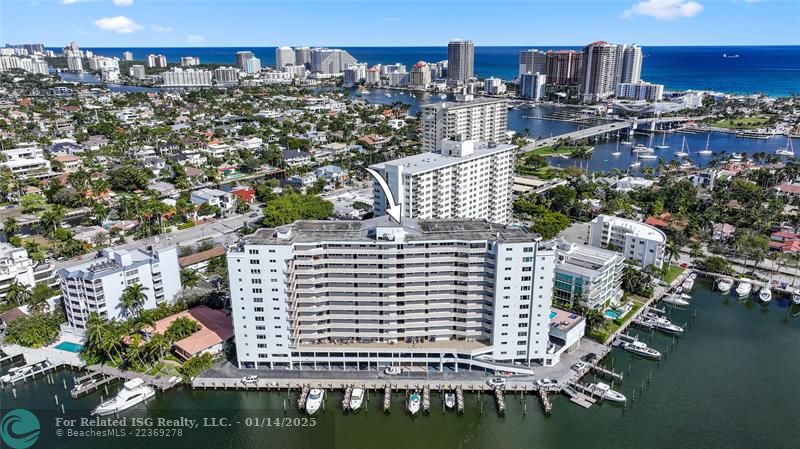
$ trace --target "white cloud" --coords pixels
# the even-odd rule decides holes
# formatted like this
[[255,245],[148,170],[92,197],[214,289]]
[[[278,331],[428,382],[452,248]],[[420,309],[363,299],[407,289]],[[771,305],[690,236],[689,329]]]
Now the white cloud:
[[112,0],[115,6],[131,6],[134,2],[134,0]]
[[703,9],[703,5],[695,1],[683,0],[646,0],[638,2],[630,8],[624,11],[623,16],[627,18],[631,18],[635,16],[647,16],[655,18],[659,20],[669,20],[681,18],[692,17],[700,13]]
[[187,42],[192,43],[198,43],[203,42],[204,38],[203,36],[195,35],[187,35],[186,38]]
[[89,1],[87,0],[61,0],[60,3],[67,5],[79,3]]
[[114,17],[110,17],[98,19],[94,23],[97,27],[105,31],[121,34],[128,34],[142,29],[143,27],[127,17],[123,16],[118,16]]
[[167,26],[154,25],[156,24],[152,25],[151,26],[152,31],[162,33],[168,32],[172,32],[174,28]]

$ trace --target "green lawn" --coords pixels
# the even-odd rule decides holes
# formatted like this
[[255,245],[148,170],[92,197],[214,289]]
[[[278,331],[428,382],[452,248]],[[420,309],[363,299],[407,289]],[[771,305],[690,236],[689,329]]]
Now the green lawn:
[[771,118],[764,116],[757,116],[755,117],[746,117],[734,119],[727,119],[708,123],[715,127],[729,129],[755,129],[764,126]]
[[643,306],[645,299],[634,296],[630,296],[633,305],[629,312],[624,316],[614,320],[606,320],[603,325],[593,330],[589,333],[589,337],[599,342],[604,343],[608,338],[611,335],[615,332]]
[[556,147],[550,146],[546,146],[535,149],[527,154],[535,154],[543,156],[564,154],[565,155],[570,155],[575,150],[584,148],[587,149],[591,149],[591,146],[560,146]]
[[685,269],[678,265],[672,264],[669,268],[663,279],[667,284],[671,284]]

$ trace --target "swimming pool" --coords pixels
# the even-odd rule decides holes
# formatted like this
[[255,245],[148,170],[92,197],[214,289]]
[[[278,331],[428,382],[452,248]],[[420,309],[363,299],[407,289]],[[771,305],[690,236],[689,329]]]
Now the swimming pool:
[[558,314],[556,312],[552,311],[551,311],[549,315],[549,319],[553,320],[552,319]]
[[617,312],[613,310],[606,310],[604,314],[605,317],[612,319],[616,319],[620,318],[620,314]]
[[75,343],[64,341],[55,346],[55,349],[63,350],[68,352],[77,353],[81,352],[82,348],[82,345]]

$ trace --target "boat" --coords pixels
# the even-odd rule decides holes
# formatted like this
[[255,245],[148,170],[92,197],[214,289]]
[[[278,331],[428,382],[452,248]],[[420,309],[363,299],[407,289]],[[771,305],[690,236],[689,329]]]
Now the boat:
[[619,150],[619,145],[620,143],[618,139],[617,141],[615,151],[610,154],[615,157],[619,157],[621,154],[621,152]]
[[640,159],[647,160],[653,160],[658,159],[658,155],[657,157],[656,155],[647,153],[648,154],[640,154],[639,157]]
[[744,297],[749,296],[752,290],[752,286],[753,285],[748,282],[744,281],[740,281],[737,287],[736,288],[736,292],[737,296],[742,297]]
[[731,154],[730,161],[733,162],[741,162],[743,159],[743,157],[738,153],[735,152]]
[[707,137],[707,141],[706,145],[704,149],[698,151],[698,155],[705,156],[714,154],[713,153],[713,151],[709,149],[710,138],[710,134],[708,134]]
[[305,406],[308,415],[312,415],[318,411],[322,405],[324,399],[324,395],[325,391],[319,388],[312,388],[309,393]]
[[632,142],[628,141],[623,141],[619,143],[622,145],[628,146],[632,145]]
[[421,403],[421,397],[419,393],[415,391],[409,396],[408,401],[408,409],[409,413],[413,415],[419,412]]
[[639,160],[639,154],[637,153],[634,161],[629,164],[630,168],[638,168],[640,165],[641,167],[641,162]]
[[100,404],[92,411],[92,415],[103,416],[114,414],[132,407],[155,396],[155,390],[150,386],[145,384],[143,379],[139,378],[135,378],[124,383],[122,388],[115,397]]
[[793,157],[794,155],[793,147],[791,137],[787,137],[787,146],[783,148],[780,148],[776,150],[775,154],[781,156],[789,156]]
[[794,305],[800,305],[800,292],[795,292],[792,294],[792,298],[791,300]]
[[768,303],[770,302],[772,298],[772,294],[771,289],[767,286],[764,287],[759,290],[759,300],[764,303]]
[[361,388],[354,388],[352,391],[349,403],[349,408],[352,412],[358,410],[361,406],[363,402],[365,395],[365,390]]
[[626,402],[626,397],[622,394],[614,390],[612,390],[610,386],[602,382],[598,382],[589,384],[588,389],[600,395],[603,400],[614,402]]
[[686,278],[681,285],[683,287],[683,291],[689,291],[693,288],[694,282],[694,280],[690,278]]
[[450,392],[446,392],[448,393],[445,393],[445,405],[447,409],[452,409],[455,407],[456,403],[456,397],[455,393]]
[[391,93],[387,92],[385,93],[384,94],[385,97],[390,97],[392,96]]
[[663,302],[674,305],[679,306],[688,306],[689,302],[682,298],[676,295],[667,295],[662,298]]
[[653,148],[640,144],[637,144],[632,147],[632,152],[635,153],[650,153],[654,152]]
[[682,294],[679,296],[683,299],[687,300],[691,299],[691,296],[687,294]]
[[666,333],[675,334],[679,334],[683,332],[683,328],[670,322],[669,320],[663,317],[650,315],[649,318],[651,325],[658,330],[662,331]]
[[442,99],[447,99],[447,94],[442,93],[442,94],[439,95],[439,98]]
[[688,275],[689,279],[696,280],[698,276],[697,272],[693,272]]
[[735,54],[729,55],[725,53],[721,56],[726,59],[736,59],[740,57],[740,55],[739,54]]
[[634,341],[632,342],[626,342],[622,343],[621,348],[636,355],[643,357],[655,359],[661,359],[661,353],[655,349],[651,348],[646,344],[640,341]]
[[5,383],[10,383],[14,379],[23,377],[29,374],[33,371],[35,365],[28,365],[20,367],[10,368],[7,373],[0,378],[0,382]]
[[571,398],[579,397],[579,392],[573,388],[569,386],[565,386],[563,387],[562,388],[562,392],[566,395]]
[[662,143],[660,145],[656,145],[655,148],[658,149],[669,149],[670,147],[670,146],[665,144],[666,134],[664,131],[662,139]]
[[679,151],[674,152],[674,156],[682,158],[683,157],[688,157],[689,153],[683,150],[686,146],[686,140],[684,135],[681,148]]
[[733,283],[730,279],[722,278],[718,280],[716,284],[717,288],[720,292],[725,293],[729,292],[733,285]]

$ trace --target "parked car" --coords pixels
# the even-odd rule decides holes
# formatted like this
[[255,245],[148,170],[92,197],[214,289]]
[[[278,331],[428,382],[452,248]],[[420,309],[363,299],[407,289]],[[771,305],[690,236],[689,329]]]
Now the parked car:
[[536,381],[536,385],[540,387],[541,388],[547,388],[553,386],[557,386],[558,382],[552,379],[547,378],[543,378]]
[[504,386],[505,384],[505,379],[501,378],[491,378],[486,381],[487,385],[491,387],[495,387]]
[[597,354],[593,353],[588,353],[590,354],[586,354],[582,359],[584,361],[588,363],[593,363],[597,358]]
[[390,375],[397,375],[401,374],[403,371],[402,367],[397,366],[390,366],[385,369],[385,374]]
[[586,367],[587,366],[586,363],[582,362],[577,362],[571,367],[574,371],[579,372],[583,371]]

